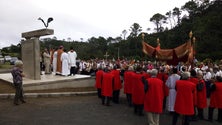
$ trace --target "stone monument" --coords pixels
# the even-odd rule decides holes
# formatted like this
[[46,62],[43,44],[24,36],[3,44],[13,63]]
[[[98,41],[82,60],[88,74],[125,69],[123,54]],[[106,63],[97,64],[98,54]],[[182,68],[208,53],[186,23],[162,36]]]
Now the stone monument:
[[22,33],[22,38],[25,38],[26,40],[21,42],[22,53],[23,69],[24,74],[25,72],[26,78],[27,78],[35,80],[39,80],[41,79],[40,74],[40,43],[39,39],[41,36],[52,35],[54,34],[54,30],[53,29],[49,29],[45,28],[46,29],[42,29],[28,32]]

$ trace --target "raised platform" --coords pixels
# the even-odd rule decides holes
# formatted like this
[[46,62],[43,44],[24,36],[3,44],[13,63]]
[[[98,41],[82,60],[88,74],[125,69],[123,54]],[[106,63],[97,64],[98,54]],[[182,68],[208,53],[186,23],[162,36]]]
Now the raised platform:
[[[26,90],[42,90],[53,89],[66,88],[70,88],[87,87],[93,87],[95,82],[95,78],[92,77],[88,75],[81,75],[77,74],[74,76],[69,76],[67,77],[50,74],[51,75],[41,75],[41,80],[34,80],[26,78],[23,79],[23,89]],[[2,79],[2,80],[12,84],[13,82],[12,77],[10,73],[3,73],[5,74],[0,74],[0,79]]]

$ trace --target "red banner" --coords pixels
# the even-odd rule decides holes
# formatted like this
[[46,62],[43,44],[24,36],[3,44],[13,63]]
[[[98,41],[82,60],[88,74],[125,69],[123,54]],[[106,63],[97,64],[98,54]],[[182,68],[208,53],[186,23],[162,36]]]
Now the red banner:
[[157,59],[158,60],[166,61],[168,64],[177,65],[179,61],[180,62],[188,62],[192,63],[193,57],[193,46],[192,46],[190,41],[187,42],[173,49],[160,49],[160,46],[156,48],[155,48],[151,46],[145,42],[142,42],[143,50],[144,53],[151,57],[153,57]]

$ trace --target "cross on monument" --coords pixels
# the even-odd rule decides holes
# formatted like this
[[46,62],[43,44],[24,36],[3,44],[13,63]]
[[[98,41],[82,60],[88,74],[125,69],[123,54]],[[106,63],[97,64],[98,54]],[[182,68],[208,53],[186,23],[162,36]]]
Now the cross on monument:
[[106,57],[106,61],[108,56],[109,56],[107,51],[105,55],[104,56]]

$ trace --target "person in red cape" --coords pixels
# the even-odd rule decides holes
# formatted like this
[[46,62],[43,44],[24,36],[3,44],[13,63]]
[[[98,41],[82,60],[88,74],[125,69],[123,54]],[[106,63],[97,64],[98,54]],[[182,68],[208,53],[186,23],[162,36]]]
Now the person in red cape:
[[101,91],[102,97],[102,104],[105,105],[110,106],[110,101],[112,97],[113,93],[114,80],[114,76],[111,72],[110,74],[110,70],[109,68],[105,68],[104,71],[103,75],[102,84],[101,89],[102,87]]
[[162,114],[163,107],[162,109],[163,105],[164,94],[163,85],[163,81],[159,79],[156,77],[158,72],[156,69],[152,69],[150,73],[151,74],[151,78],[148,78],[144,81],[143,81],[145,88],[144,108],[145,112],[147,112],[148,124],[153,125],[158,125],[159,123],[159,116],[161,112]]
[[[196,71],[193,69],[190,71],[190,75],[191,75],[189,79],[189,81],[190,81],[195,84],[196,87],[199,81],[197,77]],[[194,115],[192,116],[192,120],[195,121],[197,120],[196,114],[196,110],[195,109],[197,105],[197,91],[195,87],[194,96],[193,94],[194,100]]]
[[145,96],[144,87],[142,80],[143,74],[141,73],[142,71],[142,67],[138,66],[136,67],[136,71],[132,76],[132,101],[134,108],[134,114],[138,114],[139,116],[143,116],[143,112],[144,96]]
[[190,120],[190,116],[194,115],[194,93],[196,88],[195,84],[189,81],[190,74],[189,72],[185,72],[181,74],[181,80],[176,81],[176,89],[177,93],[175,103],[174,109],[175,111],[173,117],[172,125],[176,125],[179,115],[184,115],[183,123],[181,124],[185,125],[189,125]]
[[[191,76],[194,76],[190,78],[190,81],[194,83],[195,83],[196,87],[195,103],[195,107],[196,107],[198,112],[197,115],[198,119],[199,119],[203,120],[204,118],[203,114],[204,108],[208,107],[207,106],[206,91],[206,87],[205,83],[203,79],[203,74],[201,70],[199,70],[198,69],[197,74],[195,70],[191,70]],[[196,113],[195,114],[196,116]]]
[[203,84],[201,88],[197,90],[197,104],[198,118],[200,119],[204,119],[204,115],[203,117],[204,111],[203,113],[205,107],[206,108],[207,106],[206,90],[206,85],[204,80],[203,79],[203,74],[201,70],[200,70],[198,71],[197,72],[197,77],[199,81],[198,85],[199,84]]
[[126,96],[127,102],[130,107],[132,106],[132,76],[134,73],[133,68],[134,67],[130,66],[129,65],[128,70],[127,69],[124,73],[124,94],[126,94]]
[[119,101],[120,90],[122,87],[120,76],[120,69],[119,65],[115,65],[112,71],[110,72],[114,75],[114,79],[113,94],[113,98],[112,98],[114,103],[117,103],[118,105]]
[[169,97],[169,88],[165,85],[167,84],[165,84],[168,78],[168,74],[166,73],[164,68],[162,68],[161,70],[160,68],[160,72],[157,74],[157,78],[158,78],[163,81],[163,85],[164,95],[163,107],[164,111],[166,107],[166,99],[168,95]]
[[212,84],[210,88],[211,94],[210,99],[210,103],[208,111],[208,120],[212,122],[213,120],[213,113],[215,108],[219,109],[218,110],[218,116],[217,121],[221,123],[222,121],[222,73],[217,76],[216,77],[216,82]]
[[144,71],[142,71],[142,74],[144,77],[146,79],[151,77],[149,73]]
[[98,98],[101,98],[102,97],[101,92],[102,81],[102,77],[104,72],[103,73],[102,67],[99,67],[97,73],[96,71],[96,76],[95,87],[97,90],[97,91]]

